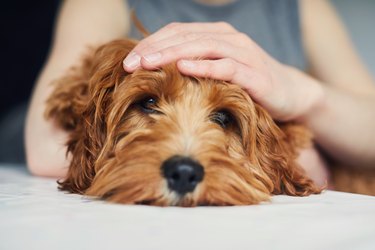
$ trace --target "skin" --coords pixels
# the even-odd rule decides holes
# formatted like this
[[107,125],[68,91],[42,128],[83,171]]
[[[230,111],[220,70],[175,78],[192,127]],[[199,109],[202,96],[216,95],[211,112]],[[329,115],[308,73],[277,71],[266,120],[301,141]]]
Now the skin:
[[[347,165],[358,167],[375,166],[375,132],[372,128],[375,124],[375,83],[356,53],[343,25],[331,5],[326,0],[301,0],[301,16],[304,46],[310,67],[309,74],[276,61],[248,37],[225,23],[186,24],[176,23],[168,25],[140,42],[131,54],[124,60],[124,70],[131,72],[138,67],[152,69],[172,61],[178,61],[178,69],[186,75],[205,76],[217,79],[226,80],[243,87],[251,97],[267,109],[276,120],[297,120],[309,126],[315,135],[316,142],[327,154]],[[64,142],[68,136],[51,122],[44,119],[43,114],[46,99],[51,92],[50,82],[60,76],[77,61],[87,45],[101,43],[124,36],[129,29],[129,11],[123,0],[68,0],[63,3],[58,19],[53,47],[48,60],[37,82],[27,119],[26,130],[26,146],[28,165],[31,172],[37,175],[56,177],[63,177],[70,160],[65,155]],[[324,183],[327,178],[324,161],[313,147],[301,153],[300,160],[311,177],[318,183]],[[207,4],[224,4],[224,0],[216,1],[201,1]],[[204,58],[197,62],[191,58]]]
[[127,17],[128,9],[123,0],[99,0],[95,1],[85,0],[67,0],[62,3],[57,20],[52,48],[46,63],[42,71],[39,76],[33,93],[26,120],[25,135],[25,140],[27,163],[29,170],[36,175],[50,177],[65,177],[70,160],[65,156],[66,148],[64,145],[67,139],[67,134],[56,126],[53,122],[45,120],[44,115],[46,100],[51,93],[53,89],[51,82],[60,77],[73,65],[77,64],[81,57],[89,45],[101,44],[119,38],[126,36],[126,31],[129,30],[129,21]]

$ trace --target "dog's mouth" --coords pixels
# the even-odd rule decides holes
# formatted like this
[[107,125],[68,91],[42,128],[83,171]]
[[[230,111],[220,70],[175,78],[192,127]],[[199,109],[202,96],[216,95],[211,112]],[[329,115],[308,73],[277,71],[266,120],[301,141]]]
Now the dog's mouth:
[[169,196],[168,197],[162,196],[155,198],[151,199],[147,199],[139,201],[137,201],[133,204],[140,205],[163,206],[170,206],[187,207],[200,206],[204,206],[208,204],[204,203],[198,203],[194,197],[194,193],[189,193],[182,195],[172,191],[173,192],[169,192]]

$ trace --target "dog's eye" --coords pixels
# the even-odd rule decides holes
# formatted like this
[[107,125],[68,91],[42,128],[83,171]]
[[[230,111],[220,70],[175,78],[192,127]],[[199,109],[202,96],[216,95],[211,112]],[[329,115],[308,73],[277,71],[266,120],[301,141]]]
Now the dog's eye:
[[142,111],[149,114],[158,112],[155,110],[156,106],[156,98],[152,97],[147,97],[143,99],[139,102],[139,105]]
[[227,128],[227,127],[233,120],[232,116],[228,111],[224,110],[221,110],[216,112],[211,115],[211,121],[216,123],[222,127],[223,128]]

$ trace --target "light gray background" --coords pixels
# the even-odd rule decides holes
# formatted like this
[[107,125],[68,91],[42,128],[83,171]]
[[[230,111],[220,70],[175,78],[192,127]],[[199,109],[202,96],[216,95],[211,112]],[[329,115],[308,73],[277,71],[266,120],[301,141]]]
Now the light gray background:
[[375,76],[375,0],[332,0],[344,22],[359,53],[361,57],[367,65],[373,76]]

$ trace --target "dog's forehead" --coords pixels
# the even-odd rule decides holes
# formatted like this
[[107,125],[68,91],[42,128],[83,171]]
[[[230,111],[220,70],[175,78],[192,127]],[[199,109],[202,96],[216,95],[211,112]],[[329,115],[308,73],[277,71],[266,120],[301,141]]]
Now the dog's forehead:
[[208,104],[215,106],[224,106],[229,104],[234,105],[241,102],[252,103],[251,99],[248,96],[239,86],[222,81],[205,78],[199,78],[191,76],[186,76],[180,73],[175,64],[170,64],[160,69],[151,71],[149,70],[140,69],[134,72],[131,77],[130,85],[138,87],[141,92],[159,97],[163,97],[174,100],[178,98],[181,99],[191,98],[198,102],[200,102],[204,105]]

